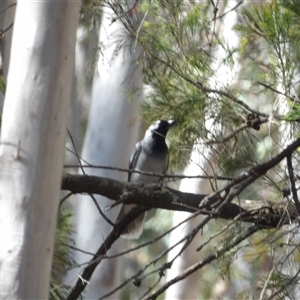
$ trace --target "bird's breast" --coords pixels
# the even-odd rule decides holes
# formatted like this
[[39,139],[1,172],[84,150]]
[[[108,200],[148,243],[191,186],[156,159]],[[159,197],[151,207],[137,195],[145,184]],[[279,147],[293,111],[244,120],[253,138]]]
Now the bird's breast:
[[[143,151],[141,151],[136,164],[135,169],[139,171],[163,174],[165,172],[168,162],[168,157],[167,152],[159,155],[157,154],[151,153],[146,153]],[[131,182],[136,182],[136,183],[140,182],[145,183],[154,183],[159,181],[160,177],[146,175],[142,174],[134,173],[131,176]]]

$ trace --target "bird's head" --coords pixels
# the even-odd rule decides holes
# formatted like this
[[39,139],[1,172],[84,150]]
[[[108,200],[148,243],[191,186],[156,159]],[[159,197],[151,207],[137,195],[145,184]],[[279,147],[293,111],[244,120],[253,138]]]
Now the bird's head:
[[161,137],[165,138],[168,131],[176,122],[177,121],[170,119],[172,120],[159,120],[155,122],[150,126],[146,132],[145,136],[146,138],[149,137],[155,138],[156,137]]

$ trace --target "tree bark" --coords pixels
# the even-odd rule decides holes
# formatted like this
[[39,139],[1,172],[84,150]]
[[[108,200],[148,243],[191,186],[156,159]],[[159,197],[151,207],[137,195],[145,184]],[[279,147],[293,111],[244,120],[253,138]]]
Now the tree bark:
[[[273,228],[287,224],[297,220],[298,213],[293,204],[285,201],[272,202],[264,200],[257,200],[235,199],[230,202],[224,204],[216,192],[210,195],[186,193],[169,188],[161,188],[161,186],[149,185],[148,186],[119,181],[107,178],[92,176],[74,175],[68,174],[63,177],[62,184],[62,189],[70,191],[74,193],[88,193],[99,194],[113,200],[121,200],[125,203],[131,203],[146,207],[147,209],[156,208],[166,209],[175,211],[198,212],[204,215],[209,215],[213,218],[221,218],[229,220],[236,220],[254,223]],[[222,205],[220,210],[216,211],[215,207]]]
[[79,17],[80,2],[62,1],[58,2],[42,1],[33,2],[23,1],[17,3],[7,89],[2,122],[0,153],[0,234],[1,238],[0,261],[1,268],[0,277],[0,299],[47,299],[48,295],[52,256],[64,154],[64,150],[67,116],[70,98],[74,59],[76,31]]

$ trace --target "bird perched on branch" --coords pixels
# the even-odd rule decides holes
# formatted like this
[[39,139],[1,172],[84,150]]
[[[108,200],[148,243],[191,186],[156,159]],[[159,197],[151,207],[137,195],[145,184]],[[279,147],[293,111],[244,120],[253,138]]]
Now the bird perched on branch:
[[[175,124],[175,120],[159,120],[152,124],[147,130],[143,139],[135,145],[135,148],[131,156],[129,164],[129,169],[131,169],[146,172],[164,174],[168,167],[168,148],[165,141],[165,138],[170,127]],[[141,235],[146,216],[146,213],[144,213],[129,224],[127,228],[123,232],[122,237],[128,239],[137,239]],[[162,177],[158,177],[136,173],[128,173],[128,181],[134,183],[152,184],[161,181]],[[136,205],[123,205],[117,218],[116,222],[120,221],[122,217],[132,209]]]

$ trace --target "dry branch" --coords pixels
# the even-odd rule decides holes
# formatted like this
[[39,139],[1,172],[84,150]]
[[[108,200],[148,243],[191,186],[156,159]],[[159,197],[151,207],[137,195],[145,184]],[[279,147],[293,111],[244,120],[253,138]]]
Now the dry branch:
[[[142,206],[147,207],[147,209],[156,208],[192,212],[201,210],[201,213],[206,215],[211,214],[215,218],[221,218],[231,220],[239,218],[239,220],[264,225],[268,227],[276,227],[279,225],[288,224],[291,220],[297,216],[294,206],[284,201],[274,203],[269,201],[255,200],[235,200],[230,203],[225,204],[221,210],[215,215],[212,207],[221,200],[217,194],[209,195],[185,193],[169,188],[152,185],[145,186],[126,182],[122,182],[112,179],[100,177],[84,175],[75,175],[67,174],[63,177],[62,184],[62,189],[70,191],[75,194],[80,193],[98,194],[107,197],[112,200],[119,200],[122,196],[124,199],[124,203],[133,203]],[[207,202],[200,209],[199,206],[203,201]]]

